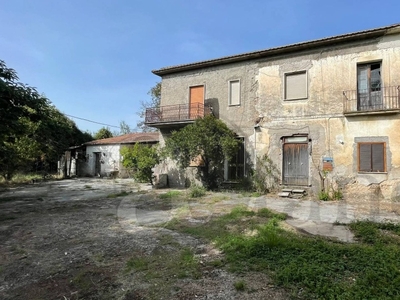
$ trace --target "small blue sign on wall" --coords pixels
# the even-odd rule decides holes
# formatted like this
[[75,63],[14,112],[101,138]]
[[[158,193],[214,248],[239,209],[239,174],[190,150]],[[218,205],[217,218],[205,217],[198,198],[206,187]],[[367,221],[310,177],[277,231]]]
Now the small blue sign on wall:
[[323,164],[323,171],[332,171],[333,169],[333,158],[331,157],[324,157],[322,158]]

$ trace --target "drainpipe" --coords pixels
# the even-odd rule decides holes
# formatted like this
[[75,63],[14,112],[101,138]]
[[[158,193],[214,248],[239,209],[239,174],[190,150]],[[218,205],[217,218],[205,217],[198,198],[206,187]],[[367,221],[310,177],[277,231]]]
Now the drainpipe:
[[257,148],[256,150],[257,144],[257,134],[256,136],[257,130],[260,126],[258,123],[254,126],[254,169],[256,169],[257,165]]

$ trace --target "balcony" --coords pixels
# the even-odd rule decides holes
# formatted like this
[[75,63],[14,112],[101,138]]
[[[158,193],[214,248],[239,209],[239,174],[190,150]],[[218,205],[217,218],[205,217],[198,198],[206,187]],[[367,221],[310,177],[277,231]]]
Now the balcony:
[[193,123],[196,119],[201,118],[211,113],[211,107],[205,105],[201,103],[195,103],[191,104],[185,104],[162,106],[160,107],[146,108],[145,123],[148,126],[159,128],[166,127],[177,127],[191,123]]
[[343,91],[344,111],[344,115],[349,116],[367,115],[376,114],[391,114],[400,112],[400,86],[391,86],[389,87],[381,87],[369,90],[357,90]]

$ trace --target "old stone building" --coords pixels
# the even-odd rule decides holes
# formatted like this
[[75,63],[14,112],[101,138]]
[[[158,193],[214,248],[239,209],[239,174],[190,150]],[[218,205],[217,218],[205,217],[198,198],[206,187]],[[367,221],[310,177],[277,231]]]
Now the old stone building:
[[[400,200],[400,105],[399,101],[400,71],[400,24],[253,52],[182,65],[162,68],[152,72],[162,78],[162,95],[160,107],[147,109],[146,124],[160,129],[161,142],[172,130],[192,122],[210,111],[223,121],[244,140],[244,150],[239,161],[243,163],[243,167],[237,167],[232,171],[226,163],[226,180],[235,179],[246,174],[246,170],[260,163],[256,158],[270,160],[276,169],[281,187],[303,187],[315,194],[322,189],[342,189],[348,197],[358,197],[372,195],[388,200]],[[168,172],[170,183],[182,183],[186,175],[178,172],[172,163],[160,167],[162,172]]]

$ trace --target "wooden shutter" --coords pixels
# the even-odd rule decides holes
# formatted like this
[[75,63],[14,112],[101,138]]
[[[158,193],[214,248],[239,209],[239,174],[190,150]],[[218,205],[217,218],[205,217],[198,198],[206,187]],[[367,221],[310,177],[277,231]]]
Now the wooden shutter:
[[234,81],[230,81],[229,84],[229,105],[240,105],[240,81],[238,80]]
[[385,143],[361,143],[358,145],[359,153],[359,172],[385,172]]
[[363,143],[359,144],[359,171],[364,172],[370,172],[371,170],[371,150],[372,152],[371,144],[368,144]]
[[384,148],[385,148],[383,143],[375,143],[371,145],[372,147],[372,172],[383,172],[385,171],[384,154]]
[[300,73],[286,74],[285,77],[285,99],[298,99],[307,98],[307,76],[306,72],[302,72]]

